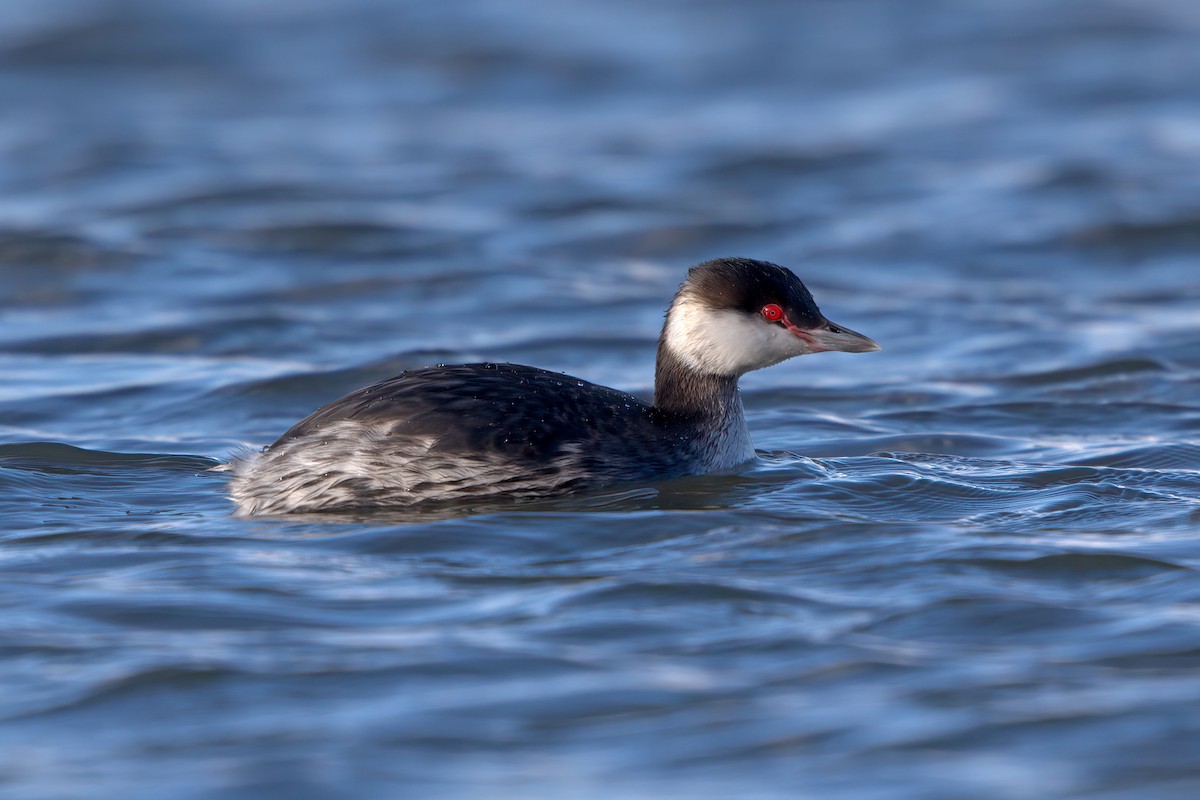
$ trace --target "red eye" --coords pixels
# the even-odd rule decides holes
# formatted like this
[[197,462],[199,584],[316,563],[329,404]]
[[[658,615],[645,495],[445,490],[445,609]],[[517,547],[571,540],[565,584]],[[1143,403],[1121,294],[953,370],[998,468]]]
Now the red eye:
[[768,304],[762,308],[761,313],[762,317],[768,321],[775,322],[781,320],[783,317],[783,312],[780,306],[775,304]]

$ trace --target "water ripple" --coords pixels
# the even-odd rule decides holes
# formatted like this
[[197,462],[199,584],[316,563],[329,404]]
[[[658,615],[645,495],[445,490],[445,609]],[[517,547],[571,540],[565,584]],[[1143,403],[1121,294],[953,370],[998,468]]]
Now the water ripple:
[[[1188,0],[1056,4],[1053,16],[1027,2],[678,3],[459,3],[8,0],[0,11],[0,413],[0,780],[13,796],[256,797],[457,797],[1195,798],[1200,611],[1200,338],[1196,270],[1200,137],[1193,101],[1200,64],[1196,4]],[[881,341],[882,353],[803,358],[745,377],[742,391],[760,458],[740,470],[536,503],[250,520],[233,518],[218,459],[267,444],[303,414],[349,390],[417,365],[487,359],[532,363],[649,396],[662,308],[689,264],[724,254],[763,257],[795,267],[830,316]]]

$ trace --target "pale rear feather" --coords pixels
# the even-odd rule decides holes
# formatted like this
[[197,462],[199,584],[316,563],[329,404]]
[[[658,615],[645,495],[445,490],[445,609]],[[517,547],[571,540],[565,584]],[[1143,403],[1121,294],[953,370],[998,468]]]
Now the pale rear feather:
[[497,453],[437,452],[435,436],[391,437],[392,426],[347,420],[328,424],[319,435],[298,437],[271,448],[267,453],[255,453],[234,462],[231,494],[241,515],[289,513],[298,510],[317,511],[366,505],[371,498],[407,505],[466,496],[481,498],[501,494],[511,498],[543,494],[575,477],[562,468],[578,453],[569,445],[543,469],[534,471]]

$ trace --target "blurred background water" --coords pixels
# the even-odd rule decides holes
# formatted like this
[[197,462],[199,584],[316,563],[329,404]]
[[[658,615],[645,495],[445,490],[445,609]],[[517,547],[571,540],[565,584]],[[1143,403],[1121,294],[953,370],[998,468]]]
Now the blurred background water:
[[[284,0],[7,0],[0,10],[0,788],[10,797],[501,797],[1192,798],[1200,793],[1200,8],[1193,0],[938,0],[431,2]],[[525,362],[648,394],[661,311],[690,263],[726,254],[771,259],[795,268],[830,317],[878,339],[886,350],[869,356],[819,355],[747,377],[744,400],[762,460],[738,475],[678,481],[609,496],[449,518],[234,520],[214,463],[240,446],[263,446],[319,403],[413,365],[482,359]]]

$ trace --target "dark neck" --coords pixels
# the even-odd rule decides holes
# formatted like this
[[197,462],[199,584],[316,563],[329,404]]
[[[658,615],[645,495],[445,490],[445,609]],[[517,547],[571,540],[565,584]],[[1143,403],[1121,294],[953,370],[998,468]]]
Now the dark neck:
[[713,418],[722,419],[734,414],[740,414],[741,406],[736,377],[705,375],[697,372],[686,365],[660,340],[657,355],[655,380],[654,407],[660,411],[686,418]]

